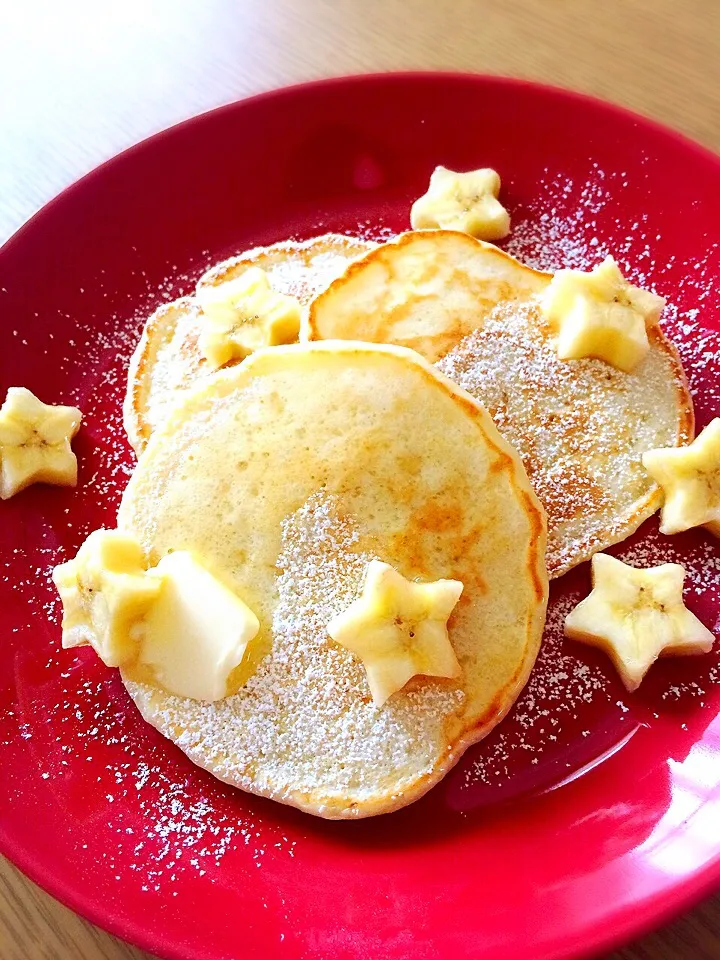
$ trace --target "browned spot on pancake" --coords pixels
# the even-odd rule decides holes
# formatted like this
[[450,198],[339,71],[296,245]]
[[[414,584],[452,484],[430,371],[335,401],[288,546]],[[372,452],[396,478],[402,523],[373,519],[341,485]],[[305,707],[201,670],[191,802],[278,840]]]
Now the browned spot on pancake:
[[528,467],[528,473],[535,490],[547,513],[549,525],[554,528],[565,522],[581,516],[583,512],[592,511],[597,512],[609,505],[610,501],[602,487],[589,475],[578,469],[554,475],[533,467]]
[[539,599],[546,595],[547,587],[547,582],[541,574],[541,569],[544,575],[545,558],[541,553],[540,545],[544,540],[546,528],[543,517],[537,509],[530,509],[535,506],[534,500],[529,493],[522,491],[522,497],[526,506],[526,511],[531,528],[530,536],[531,552],[529,567],[533,582],[535,596]]
[[[359,258],[350,268],[310,305],[308,320],[308,339],[361,339],[371,342],[395,343],[413,348],[432,363],[441,359],[468,333],[482,325],[485,317],[499,301],[519,299],[518,287],[501,275],[503,270],[522,275],[530,292],[543,286],[550,276],[526,267],[492,245],[452,231],[437,230],[428,232],[411,231]],[[454,312],[432,311],[442,316],[442,323],[424,331],[420,318],[427,308],[443,300],[443,291],[453,289],[464,290],[471,305],[455,305]],[[342,298],[357,283],[362,284],[365,271],[372,277],[371,286],[374,291],[372,302],[361,296],[354,316],[343,315],[329,306],[337,293]],[[464,258],[480,257],[492,262],[494,267],[481,278],[459,265]],[[378,293],[383,290],[400,289],[405,294],[399,298]],[[438,274],[444,272],[442,289],[437,289]],[[385,283],[376,283],[380,274]]]
[[430,501],[414,512],[410,520],[410,526],[414,525],[422,529],[440,533],[450,531],[458,531],[463,521],[463,513],[456,499],[451,500],[444,498]]
[[490,473],[494,474],[498,474],[503,472],[508,469],[508,458],[504,457],[498,457],[491,463],[489,469]]
[[459,685],[457,680],[434,676],[430,677],[423,674],[417,674],[408,681],[402,689],[403,692],[422,691],[429,683],[450,690],[457,689]]
[[202,371],[208,373],[212,372],[207,366],[207,362],[199,347],[199,341],[200,331],[199,327],[194,330],[189,332],[184,341],[181,350],[183,356],[187,365],[187,373],[192,374],[198,374]]
[[[483,527],[477,526],[466,530],[463,526],[463,511],[457,503],[445,506],[430,503],[415,512],[409,519],[406,529],[390,535],[382,546],[375,544],[375,553],[379,549],[387,554],[383,558],[399,568],[406,576],[424,579],[447,578],[461,580],[467,589],[471,584],[478,593],[487,592],[487,585],[475,560],[478,543],[483,534]],[[459,604],[464,605],[462,596]]]

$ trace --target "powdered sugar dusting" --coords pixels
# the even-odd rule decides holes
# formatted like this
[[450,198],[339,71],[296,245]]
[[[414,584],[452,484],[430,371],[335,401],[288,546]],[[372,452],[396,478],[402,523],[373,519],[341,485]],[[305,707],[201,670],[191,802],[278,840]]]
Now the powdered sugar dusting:
[[[15,668],[24,685],[22,704],[1,716],[0,745],[6,748],[18,737],[47,788],[74,798],[98,794],[96,817],[117,841],[96,854],[119,881],[129,851],[132,873],[143,890],[172,889],[182,873],[211,876],[223,859],[242,847],[259,867],[269,849],[293,857],[297,848],[272,821],[267,823],[245,798],[183,762],[137,718],[117,680],[88,656],[56,653],[58,600],[49,580],[51,565],[68,558],[101,516],[112,526],[115,507],[134,463],[119,419],[127,365],[146,316],[161,303],[193,290],[196,279],[214,258],[204,250],[185,273],[172,266],[158,287],[138,268],[130,285],[141,289],[115,295],[106,276],[89,277],[86,286],[99,286],[108,298],[108,313],[58,308],[57,325],[71,335],[49,332],[43,341],[12,329],[14,353],[20,368],[25,350],[47,356],[69,386],[64,396],[41,398],[80,404],[85,424],[76,442],[80,455],[80,485],[76,491],[51,491],[67,503],[52,524],[39,528],[43,511],[25,509],[27,525],[2,563],[1,580],[23,594],[12,633],[31,638],[44,628],[50,657],[39,662],[20,645]],[[598,723],[628,723],[646,686],[655,683],[663,710],[689,703],[693,709],[713,708],[720,671],[717,654],[654,666],[639,695],[625,697],[606,659],[562,638],[562,626],[566,612],[588,592],[587,575],[563,581],[564,596],[551,602],[542,651],[530,681],[511,716],[476,748],[458,771],[469,788],[478,783],[499,788],[525,764],[532,773],[552,757],[569,766],[574,742],[590,743]],[[718,244],[708,243],[705,254],[688,263],[654,262],[655,234],[649,235],[646,220],[617,225],[618,242],[605,243],[601,217],[623,186],[623,176],[595,171],[586,183],[559,180],[548,174],[527,217],[517,219],[506,249],[538,269],[589,268],[611,252],[634,281],[657,289],[672,300],[664,312],[663,327],[677,341],[702,422],[720,411],[720,335],[704,329],[705,312],[717,294]],[[663,538],[652,521],[635,538],[611,551],[639,567],[674,560],[687,567],[687,600],[710,627],[720,605],[720,561],[715,540],[697,534]],[[325,568],[321,565],[286,577],[282,591],[305,596]],[[369,219],[357,225],[360,237],[381,242],[392,238],[394,231]],[[18,499],[18,511],[34,501],[32,489]],[[98,762],[100,749],[112,752],[107,762]],[[80,834],[77,845],[86,848],[88,838]],[[666,280],[670,270],[679,282]]]
[[535,269],[553,272],[565,268],[589,270],[611,253],[631,281],[663,295],[668,300],[662,316],[662,328],[676,344],[689,379],[691,390],[702,411],[711,407],[720,411],[720,334],[703,326],[704,313],[720,291],[720,242],[708,241],[701,254],[681,263],[674,254],[658,262],[653,253],[663,235],[649,230],[647,215],[642,215],[632,222],[616,220],[612,245],[603,239],[599,218],[628,185],[626,173],[606,173],[594,164],[592,175],[585,181],[559,180],[548,171],[539,186],[537,199],[529,206],[527,216],[513,224],[511,235],[504,245],[507,252]]
[[713,417],[720,414],[720,333],[704,328],[698,320],[699,312],[698,308],[692,308],[682,313],[670,304],[664,311],[663,320],[663,327],[674,340],[684,367],[695,403],[699,427]]
[[221,282],[236,275],[235,268],[244,269],[250,262],[255,262],[266,271],[274,288],[282,293],[295,296],[305,305],[344,271],[349,261],[375,246],[372,241],[343,235],[328,234],[305,241],[287,241],[274,244],[270,247],[255,248],[213,265],[199,280],[200,285]]
[[78,844],[84,849],[95,848],[101,823],[115,839],[92,854],[120,881],[120,870],[130,870],[142,891],[172,890],[176,880],[189,873],[198,876],[214,872],[224,855],[239,847],[251,847],[253,861],[259,865],[268,846],[293,857],[296,842],[265,823],[261,817],[227,809],[226,789],[210,777],[186,765],[174,763],[169,773],[163,743],[148,736],[148,728],[137,722],[137,715],[128,706],[115,674],[109,675],[91,655],[83,655],[68,666],[66,658],[49,660],[28,706],[23,706],[15,719],[34,756],[42,760],[41,777],[61,805],[76,808],[79,800],[90,792],[98,798],[91,810],[90,828],[78,833]]
[[571,179],[558,180],[549,170],[538,185],[538,196],[529,209],[526,217],[512,225],[511,234],[504,246],[508,253],[535,269],[553,272],[562,268],[586,269],[589,265],[605,257],[610,250],[598,238],[597,214],[601,212],[612,196],[612,187],[603,171],[594,165],[594,174],[585,183],[577,183]]
[[[630,222],[619,217],[615,225],[612,244],[603,239],[603,219],[607,206],[617,203],[618,194],[629,185],[624,171],[607,173],[593,163],[588,180],[559,179],[548,170],[540,182],[538,196],[528,207],[527,215],[513,224],[511,235],[503,246],[509,254],[537,270],[552,272],[565,268],[587,270],[611,254],[619,263],[626,274],[641,285],[647,285],[649,272],[653,270],[653,241],[660,237],[648,238],[648,218],[645,213]],[[672,262],[667,262],[666,269],[672,266]]]
[[556,339],[543,322],[536,302],[499,304],[482,327],[466,337],[436,366],[486,406],[501,433],[518,450],[537,494],[547,511],[549,528],[547,566],[554,576],[598,547],[623,536],[653,487],[641,463],[641,454],[647,449],[674,445],[678,439],[683,411],[678,406],[679,369],[661,348],[653,349],[633,374],[623,373],[594,358],[568,362],[558,359]]
[[392,241],[397,235],[396,230],[373,219],[358,220],[357,229],[357,233],[360,238],[367,241],[377,243],[384,243]]
[[175,740],[186,753],[231,783],[282,798],[291,790],[310,797],[315,806],[351,795],[359,801],[414,782],[418,776],[431,771],[445,748],[442,722],[462,704],[462,691],[429,681],[418,688],[395,695],[381,710],[372,703],[361,662],[328,638],[325,625],[357,596],[370,555],[357,551],[358,533],[350,520],[338,514],[335,500],[319,492],[283,524],[283,547],[278,559],[277,602],[272,625],[273,648],[238,694],[211,705],[163,695],[156,697],[150,689],[131,683],[128,689],[162,731],[175,731]]
[[685,591],[699,597],[705,597],[711,601],[720,602],[720,553],[715,542],[709,535],[695,534],[668,537],[661,534],[656,522],[643,530],[643,536],[618,546],[613,552],[618,558],[635,567],[647,567],[669,562],[682,564],[686,571]]

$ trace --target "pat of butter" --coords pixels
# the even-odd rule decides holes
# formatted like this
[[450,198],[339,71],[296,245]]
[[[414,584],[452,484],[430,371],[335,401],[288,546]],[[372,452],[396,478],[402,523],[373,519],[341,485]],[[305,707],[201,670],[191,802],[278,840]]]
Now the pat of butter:
[[259,631],[259,620],[244,602],[185,551],[177,551],[164,556],[148,576],[161,578],[161,589],[145,620],[143,640],[139,660],[152,668],[159,683],[172,694],[210,703],[226,697],[228,677],[241,662],[249,644]]

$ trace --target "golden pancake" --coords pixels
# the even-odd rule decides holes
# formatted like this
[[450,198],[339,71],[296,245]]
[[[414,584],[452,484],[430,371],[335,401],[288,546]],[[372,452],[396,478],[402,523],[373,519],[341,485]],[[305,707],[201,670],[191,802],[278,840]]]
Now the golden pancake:
[[[139,453],[144,449],[152,432],[164,418],[181,393],[212,372],[198,348],[201,317],[200,309],[194,297],[184,297],[160,307],[148,320],[129,367],[127,392],[124,404],[124,424],[133,448]],[[248,267],[256,266],[266,271],[274,288],[280,292],[297,297],[304,306],[342,272],[351,260],[373,248],[375,243],[336,234],[326,234],[304,242],[283,242],[255,249],[215,265],[199,279],[198,288],[220,284],[241,275]]]
[[309,339],[359,338],[414,347],[486,406],[504,437],[517,449],[548,518],[548,569],[551,577],[558,576],[602,549],[627,537],[661,505],[661,492],[642,466],[641,455],[648,449],[686,444],[693,437],[694,417],[688,386],[676,350],[657,325],[649,330],[651,351],[631,374],[594,359],[562,361],[557,358],[556,337],[542,318],[537,295],[548,285],[552,275],[529,269],[493,246],[449,230],[408,233],[357,260],[310,305]]
[[[544,516],[519,459],[481,405],[410,350],[357,343],[328,343],[267,349],[209,379],[187,395],[154,434],[123,497],[118,524],[139,539],[153,564],[171,550],[186,549],[237,592],[258,616],[261,627],[224,700],[210,704],[169,695],[137,672],[125,670],[124,681],[143,716],[198,764],[230,784],[328,818],[355,818],[386,812],[408,804],[436,784],[469,745],[485,736],[506,714],[525,683],[539,648],[547,597]],[[384,560],[410,580],[461,580],[465,589],[448,622],[450,642],[462,668],[457,680],[416,676],[380,708],[373,703],[361,660],[328,637],[326,625],[357,598],[370,559]]]
[[430,230],[404,233],[395,241],[377,247],[354,262],[310,304],[307,325],[307,340],[352,339],[411,347],[432,363],[439,360],[465,336],[482,325],[487,315],[499,302],[523,300],[542,292],[549,281],[549,275],[528,268],[493,245],[455,231]]

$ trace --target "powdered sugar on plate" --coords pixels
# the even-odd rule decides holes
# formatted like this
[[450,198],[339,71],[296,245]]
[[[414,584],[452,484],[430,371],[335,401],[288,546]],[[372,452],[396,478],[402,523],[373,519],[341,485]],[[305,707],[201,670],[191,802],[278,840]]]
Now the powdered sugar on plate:
[[[145,890],[170,886],[181,871],[209,872],[237,848],[247,849],[258,866],[269,849],[293,857],[296,847],[277,826],[262,818],[243,797],[183,762],[139,720],[118,682],[89,657],[57,653],[57,599],[48,579],[50,566],[73,555],[101,501],[108,525],[134,462],[119,419],[127,364],[146,316],[160,303],[192,291],[194,281],[215,259],[206,250],[184,274],[171,266],[160,287],[149,285],[131,315],[115,302],[111,318],[60,315],[61,322],[75,327],[71,339],[39,345],[16,331],[19,358],[25,348],[49,352],[72,385],[63,401],[79,403],[85,415],[81,443],[81,482],[68,509],[67,520],[41,532],[31,529],[3,562],[2,579],[36,584],[34,595],[17,620],[21,634],[47,622],[49,657],[38,672],[42,680],[35,689],[26,681],[26,709],[4,719],[32,752],[44,783],[69,790],[79,767],[87,772],[76,789],[98,789],[107,804],[98,815],[111,817],[118,850],[104,850],[105,862],[114,869],[121,850],[132,850],[132,872]],[[717,293],[718,247],[712,243],[694,263],[654,263],[655,236],[642,218],[611,231],[619,242],[606,243],[602,218],[623,188],[623,174],[607,175],[596,168],[586,182],[562,181],[548,174],[526,216],[517,219],[506,249],[538,269],[589,268],[611,252],[635,282],[646,284],[671,298],[662,323],[680,350],[702,420],[720,411],[720,335],[704,329],[703,316]],[[590,588],[586,570],[568,577],[551,603],[542,651],[527,687],[509,718],[462,761],[459,772],[468,790],[480,785],[496,788],[525,770],[534,776],[548,761],[579,767],[598,753],[598,729],[622,730],[638,712],[637,697],[626,696],[605,657],[563,639],[564,615]],[[686,565],[688,601],[706,621],[720,605],[720,564],[716,542],[703,534],[664,539],[651,521],[636,537],[611,552],[640,567],[674,559]],[[706,709],[720,678],[717,655],[654,667],[649,679],[660,693],[652,709]],[[370,240],[390,240],[392,229],[366,221],[355,232]],[[100,765],[97,760],[98,744],[111,748],[114,759]],[[61,717],[60,737],[44,738]],[[683,275],[674,287],[667,280],[670,269]],[[317,575],[309,567],[305,587]],[[94,283],[109,283],[108,277],[96,277]]]
[[[635,715],[643,721],[673,707],[683,708],[677,719],[682,725],[686,709],[708,707],[712,689],[720,682],[720,651],[700,658],[668,661],[652,669],[641,694],[629,697],[621,687],[608,660],[596,652],[563,639],[563,622],[570,609],[586,595],[590,585],[586,570],[562,579],[563,595],[552,592],[542,650],[527,687],[509,718],[474,753],[463,772],[466,789],[503,784],[529,767],[539,767],[552,758],[565,767],[581,767],[607,748],[606,729],[615,728],[617,740]],[[702,318],[710,300],[716,298],[720,263],[718,243],[709,243],[701,257],[681,265],[673,259],[656,264],[652,252],[661,235],[649,236],[645,219],[615,226],[613,244],[603,241],[601,220],[626,184],[624,173],[606,174],[596,167],[586,182],[561,181],[548,174],[527,216],[515,223],[505,250],[536,269],[553,271],[564,268],[589,269],[611,253],[632,281],[665,294],[669,300],[662,317],[663,328],[677,346],[690,385],[700,426],[720,411],[720,334],[703,327]],[[639,568],[666,562],[681,562],[687,570],[686,600],[710,628],[720,633],[720,550],[711,535],[695,532],[667,539],[658,532],[657,521],[651,520],[633,538],[609,551]],[[682,279],[668,291],[666,278],[682,270]],[[586,750],[577,750],[577,741],[585,740]]]
[[548,171],[538,185],[537,199],[529,209],[527,216],[512,225],[510,237],[502,246],[515,258],[537,270],[553,272],[563,268],[584,269],[606,256],[609,251],[606,245],[598,240],[596,215],[605,207],[612,195],[612,188],[606,185],[606,174],[595,165],[595,175],[583,183],[577,183],[571,179],[559,180]]

